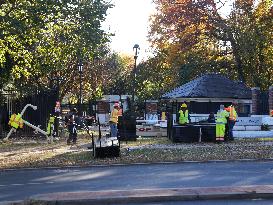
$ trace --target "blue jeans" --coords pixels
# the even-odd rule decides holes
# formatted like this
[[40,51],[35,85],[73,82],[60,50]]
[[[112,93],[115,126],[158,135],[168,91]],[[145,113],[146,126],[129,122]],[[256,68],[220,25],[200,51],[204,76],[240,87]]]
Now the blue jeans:
[[110,122],[110,125],[111,137],[117,137],[117,124]]
[[233,135],[233,128],[235,124],[235,121],[233,121],[229,120],[228,123],[228,129],[229,129],[228,133],[229,131],[228,136],[229,140],[234,140]]

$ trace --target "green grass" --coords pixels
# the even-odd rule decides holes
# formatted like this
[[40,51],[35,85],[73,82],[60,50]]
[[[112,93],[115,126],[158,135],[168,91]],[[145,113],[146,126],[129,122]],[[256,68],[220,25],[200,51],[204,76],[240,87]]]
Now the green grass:
[[0,152],[12,150],[18,150],[28,148],[37,147],[41,146],[41,143],[37,142],[26,142],[20,143],[11,141],[3,142],[4,141],[0,142],[0,150],[1,150]]
[[141,137],[143,138],[138,138],[136,139],[138,140],[134,141],[121,142],[121,145],[128,146],[139,146],[143,145],[160,144],[172,144],[172,143],[168,138],[164,137]]
[[267,138],[263,137],[265,138],[257,138],[258,141],[273,141],[273,138]]
[[[222,144],[206,143],[198,143],[186,144],[181,143],[173,144],[169,139],[162,137],[139,138],[135,141],[122,142],[121,147],[121,156],[117,158],[94,159],[91,150],[85,149],[91,141],[90,137],[86,135],[83,135],[79,137],[78,146],[67,146],[66,143],[65,138],[60,141],[55,142],[51,144],[45,144],[45,141],[34,143],[25,141],[19,144],[10,142],[2,143],[0,145],[0,169],[7,168],[32,167],[61,167],[77,165],[78,166],[84,166],[96,164],[129,163],[172,161],[182,161],[186,160],[195,161],[219,160],[248,159],[258,159],[273,158],[273,150],[272,141],[261,141],[256,139],[236,140],[235,141]],[[162,145],[159,147],[154,146],[151,148],[142,145]],[[164,145],[169,145],[166,147],[161,148]]]

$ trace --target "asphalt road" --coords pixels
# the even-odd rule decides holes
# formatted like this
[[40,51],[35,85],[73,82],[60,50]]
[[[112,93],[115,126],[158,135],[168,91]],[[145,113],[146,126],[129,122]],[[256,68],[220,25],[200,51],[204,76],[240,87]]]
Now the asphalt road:
[[112,190],[119,190],[165,188],[205,187],[226,186],[264,185],[273,185],[273,162],[268,161],[266,162],[228,162],[206,163],[189,163],[167,164],[140,165],[120,166],[109,166],[82,168],[60,169],[14,170],[16,171],[0,171],[0,201],[20,200],[33,195],[46,193],[59,192],[89,191]]

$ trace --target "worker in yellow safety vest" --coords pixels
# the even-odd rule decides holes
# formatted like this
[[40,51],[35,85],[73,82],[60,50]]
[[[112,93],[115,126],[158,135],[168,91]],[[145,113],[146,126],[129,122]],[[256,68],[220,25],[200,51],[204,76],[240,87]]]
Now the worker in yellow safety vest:
[[49,136],[53,135],[54,130],[54,126],[55,118],[54,116],[50,116],[49,121],[47,127],[47,133]]
[[189,116],[187,106],[184,102],[181,106],[181,109],[179,111],[179,124],[181,124],[181,125],[189,123]]
[[218,110],[216,117],[216,142],[219,143],[224,142],[225,135],[225,131],[227,122],[227,118],[229,117],[229,113],[224,109],[224,105],[220,105],[220,110]]
[[23,119],[21,118],[21,114],[17,114],[16,116],[16,114],[12,114],[11,116],[8,124],[12,127],[16,129],[18,129],[18,127],[21,128],[23,128]]
[[225,109],[228,113],[229,111],[228,126],[228,140],[234,140],[233,133],[233,128],[236,122],[237,118],[237,113],[234,106],[235,104],[236,103],[232,103],[230,106]]
[[118,117],[122,115],[122,114],[119,110],[121,109],[119,103],[116,102],[113,107],[113,109],[110,114],[109,124],[110,126],[111,137],[117,137],[117,131]]
[[163,111],[161,114],[161,120],[166,120],[166,112]]

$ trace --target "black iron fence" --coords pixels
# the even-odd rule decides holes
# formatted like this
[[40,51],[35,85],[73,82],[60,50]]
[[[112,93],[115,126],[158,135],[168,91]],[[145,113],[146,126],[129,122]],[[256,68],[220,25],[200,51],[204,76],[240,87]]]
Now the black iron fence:
[[[28,108],[24,114],[22,118],[27,121],[36,126],[40,126],[41,129],[45,130],[48,119],[50,114],[54,112],[54,108],[57,100],[57,92],[53,90],[48,91],[40,91],[33,95],[21,98],[16,97],[16,91],[6,91],[0,95],[1,100],[0,109],[0,138],[5,137],[8,132],[10,128],[8,124],[10,116],[14,113],[17,114],[21,112],[25,105],[30,104],[37,106],[37,110],[33,110],[32,108]],[[24,128],[19,130],[15,136],[19,133],[21,137],[25,135],[30,136],[35,135],[32,128],[24,126]]]
[[[22,98],[16,97],[16,92],[11,90],[0,93],[0,138],[5,137],[8,132],[10,128],[8,124],[9,119],[11,114],[16,113],[20,113],[26,104],[31,104],[37,106],[38,110],[33,110],[32,108],[28,108],[23,116],[23,119],[35,125],[40,125],[41,129],[45,130],[48,119],[50,114],[54,112],[54,108],[58,99],[56,90],[40,91],[33,95]],[[96,114],[105,113],[110,113],[111,104],[115,102],[103,102],[91,101],[86,103],[81,106],[83,113],[87,116],[91,116],[96,118]],[[268,114],[269,107],[268,104],[268,92],[262,92],[260,96],[259,105],[259,114]],[[189,105],[192,110],[203,108],[202,109],[206,108],[206,113],[219,107],[217,103],[216,104],[208,103],[207,106],[201,106],[197,103],[190,103]],[[26,126],[18,133],[22,136],[26,135],[29,136],[35,135],[32,128]],[[79,104],[67,104],[62,106],[63,113],[67,112],[73,107],[79,108]],[[172,112],[177,113],[177,107],[176,103],[172,103],[168,109],[168,105],[166,110],[172,109]]]

